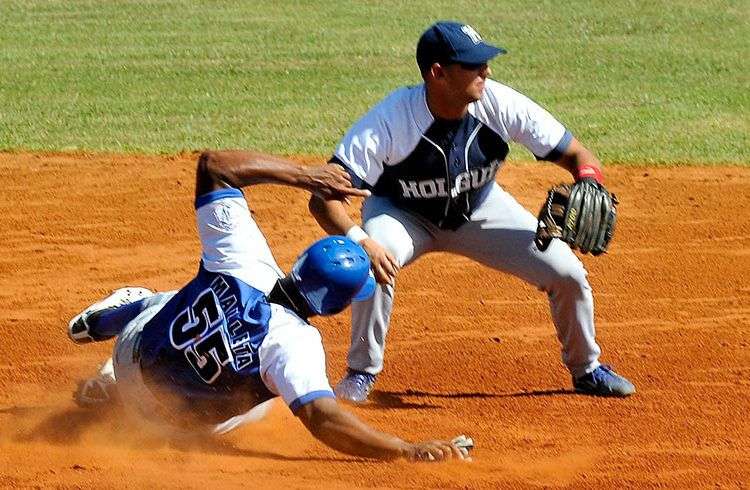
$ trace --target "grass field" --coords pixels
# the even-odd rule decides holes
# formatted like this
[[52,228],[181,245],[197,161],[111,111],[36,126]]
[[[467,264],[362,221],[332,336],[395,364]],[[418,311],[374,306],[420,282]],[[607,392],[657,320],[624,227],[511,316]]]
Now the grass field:
[[[386,1],[346,2],[312,1],[280,2],[238,1],[2,1],[0,7],[3,28],[0,33],[0,149],[168,153],[205,148],[245,147],[283,154],[328,155],[346,128],[375,102],[397,86],[419,82],[413,55],[415,42],[424,28],[437,19],[454,18],[470,22],[489,40],[507,48],[510,53],[491,63],[495,78],[512,85],[544,105],[607,162],[707,162],[750,163],[750,64],[747,60],[750,35],[750,6],[747,1],[640,1],[602,2],[446,1],[414,2]],[[514,151],[514,158],[530,158],[526,151]]]

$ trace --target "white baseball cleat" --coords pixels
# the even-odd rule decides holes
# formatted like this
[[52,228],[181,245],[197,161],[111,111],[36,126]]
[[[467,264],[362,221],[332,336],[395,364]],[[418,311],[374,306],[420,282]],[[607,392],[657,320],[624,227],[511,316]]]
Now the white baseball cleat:
[[107,339],[99,338],[95,338],[90,334],[88,322],[95,316],[110,308],[116,308],[151,296],[155,293],[147,288],[133,287],[124,287],[116,290],[106,298],[98,302],[91,305],[70,320],[68,327],[68,336],[74,343],[83,344]]

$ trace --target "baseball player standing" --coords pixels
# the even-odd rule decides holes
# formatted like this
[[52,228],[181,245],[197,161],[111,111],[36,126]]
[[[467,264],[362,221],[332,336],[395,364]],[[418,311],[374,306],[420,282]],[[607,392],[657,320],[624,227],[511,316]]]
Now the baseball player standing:
[[279,395],[313,435],[332,448],[353,455],[383,459],[437,460],[467,457],[467,449],[445,440],[412,444],[369,427],[337,404],[325,372],[325,356],[319,332],[305,320],[310,316],[336,314],[353,301],[369,297],[375,288],[368,257],[361,247],[345,237],[328,237],[313,244],[297,260],[290,274],[283,276],[239,188],[262,182],[285,184],[309,190],[325,200],[370,194],[352,187],[347,172],[333,166],[306,167],[265,155],[242,152],[206,152],[200,157],[197,168],[195,204],[202,254],[196,276],[179,291],[155,294],[144,288],[123,288],[79,314],[69,322],[69,337],[77,344],[116,338],[113,359],[104,365],[98,376],[81,383],[75,396],[80,405],[96,405],[117,399],[138,417],[174,432],[224,433],[254,418],[253,408]]
[[425,31],[417,43],[416,56],[424,84],[398,89],[375,106],[348,130],[330,161],[347,169],[355,186],[373,191],[362,207],[363,227],[357,226],[346,213],[342,201],[336,197],[312,196],[309,207],[321,226],[330,234],[344,234],[361,244],[370,256],[377,281],[382,285],[370,300],[352,305],[352,331],[347,374],[336,387],[337,397],[354,402],[364,402],[383,366],[384,351],[394,297],[395,278],[399,270],[423,254],[434,251],[453,252],[498,270],[511,274],[547,292],[558,337],[562,345],[562,359],[572,375],[575,390],[589,395],[626,396],[635,392],[634,385],[598,360],[601,351],[595,340],[593,298],[584,267],[567,245],[556,239],[543,253],[533,244],[538,220],[495,183],[495,175],[509,151],[508,143],[515,141],[527,147],[538,159],[550,161],[569,171],[576,180],[591,178],[601,182],[603,178],[599,160],[559,122],[529,98],[492,79],[488,62],[506,50],[486,43],[472,27],[454,22],[438,22]]

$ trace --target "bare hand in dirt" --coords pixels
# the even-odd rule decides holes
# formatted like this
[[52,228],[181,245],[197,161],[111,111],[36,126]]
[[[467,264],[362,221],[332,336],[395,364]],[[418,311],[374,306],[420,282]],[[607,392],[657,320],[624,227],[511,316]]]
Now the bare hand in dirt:
[[352,187],[351,177],[343,168],[338,165],[328,164],[308,167],[306,177],[308,180],[306,187],[314,194],[323,199],[340,199],[349,204],[349,197],[368,197],[371,193],[367,190],[359,189]]
[[448,441],[434,440],[413,444],[409,447],[410,453],[407,459],[417,462],[438,462],[453,459],[470,461],[468,449],[459,447]]
[[365,250],[370,258],[376,281],[380,284],[385,284],[394,285],[396,276],[400,268],[398,263],[393,255],[382,246],[378,242],[371,238],[366,238],[358,242]]

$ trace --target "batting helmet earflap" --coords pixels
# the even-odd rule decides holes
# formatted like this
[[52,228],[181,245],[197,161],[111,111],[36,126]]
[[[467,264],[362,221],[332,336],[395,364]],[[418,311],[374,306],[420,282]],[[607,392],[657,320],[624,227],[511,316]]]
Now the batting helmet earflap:
[[296,287],[309,306],[311,311],[318,315],[331,315],[342,311],[353,301],[361,301],[369,298],[375,291],[375,280],[370,268],[370,261],[366,251],[358,244],[345,236],[329,236],[314,243],[299,256],[292,268],[291,277]]

